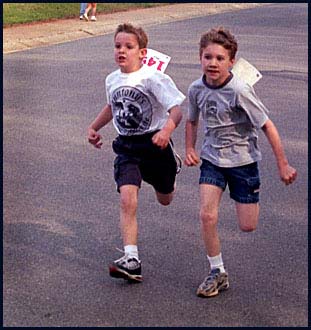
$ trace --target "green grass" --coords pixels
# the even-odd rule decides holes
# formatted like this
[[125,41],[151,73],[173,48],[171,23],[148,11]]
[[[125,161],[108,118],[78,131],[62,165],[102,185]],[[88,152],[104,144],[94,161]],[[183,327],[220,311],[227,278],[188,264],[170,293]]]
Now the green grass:
[[[80,7],[80,3],[3,3],[3,27],[12,26],[10,25],[36,22],[41,21],[48,21],[58,19],[74,18],[79,16]],[[153,6],[166,5],[172,3],[97,3],[97,13],[110,13],[139,8],[148,8]]]

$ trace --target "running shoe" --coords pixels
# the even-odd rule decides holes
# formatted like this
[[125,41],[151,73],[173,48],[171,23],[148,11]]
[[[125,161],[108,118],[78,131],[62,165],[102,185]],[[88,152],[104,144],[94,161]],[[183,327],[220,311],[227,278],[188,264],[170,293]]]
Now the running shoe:
[[229,288],[228,273],[224,272],[220,272],[220,269],[216,268],[217,269],[212,269],[208,276],[207,276],[197,290],[197,295],[200,297],[212,297],[218,295],[220,291],[225,290]]
[[110,276],[116,278],[123,278],[123,279],[135,282],[141,282],[142,280],[141,269],[141,261],[132,256],[128,256],[128,254],[125,254],[124,256],[119,259],[114,261],[110,266],[109,268]]

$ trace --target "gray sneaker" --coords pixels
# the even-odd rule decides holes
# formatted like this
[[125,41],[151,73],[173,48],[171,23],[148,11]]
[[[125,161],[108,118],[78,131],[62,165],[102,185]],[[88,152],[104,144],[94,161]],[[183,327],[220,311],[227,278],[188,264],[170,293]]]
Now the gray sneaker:
[[126,253],[124,256],[119,259],[114,261],[110,266],[109,268],[109,272],[111,277],[120,278],[122,278],[131,282],[141,282],[142,280],[141,269],[141,261],[136,259],[135,257],[129,257]]
[[225,290],[229,288],[228,273],[224,272],[224,273],[220,272],[220,269],[216,268],[217,269],[212,269],[208,276],[207,276],[197,290],[197,296],[202,297],[210,297],[218,295],[219,291]]

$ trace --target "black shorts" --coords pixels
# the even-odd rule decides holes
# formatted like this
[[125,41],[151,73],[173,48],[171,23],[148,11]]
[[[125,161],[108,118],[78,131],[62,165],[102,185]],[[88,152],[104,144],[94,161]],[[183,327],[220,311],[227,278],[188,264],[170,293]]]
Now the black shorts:
[[175,159],[174,153],[170,144],[165,149],[161,149],[152,143],[152,137],[156,132],[135,136],[123,136],[119,135],[112,143],[112,147],[117,156],[114,162],[114,176],[117,186],[118,191],[121,186],[129,184],[141,187],[141,182],[142,180],[152,185],[157,192],[165,194],[168,194],[174,191],[174,186],[177,169],[177,163]]

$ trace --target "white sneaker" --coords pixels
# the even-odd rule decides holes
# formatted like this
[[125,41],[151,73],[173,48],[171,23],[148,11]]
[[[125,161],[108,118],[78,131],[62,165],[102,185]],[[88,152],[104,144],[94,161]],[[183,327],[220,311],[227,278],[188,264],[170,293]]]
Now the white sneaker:
[[139,260],[135,257],[131,257],[130,258],[128,254],[125,254],[124,256],[119,259],[114,261],[109,267],[109,272],[111,277],[118,278],[122,278],[131,282],[142,282],[143,279],[141,273],[141,261]]
[[83,15],[80,15],[79,19],[80,17],[80,20],[83,20]]
[[97,20],[95,16],[91,16],[91,21],[96,21]]
[[89,21],[87,14],[83,14],[83,18],[87,21]]

